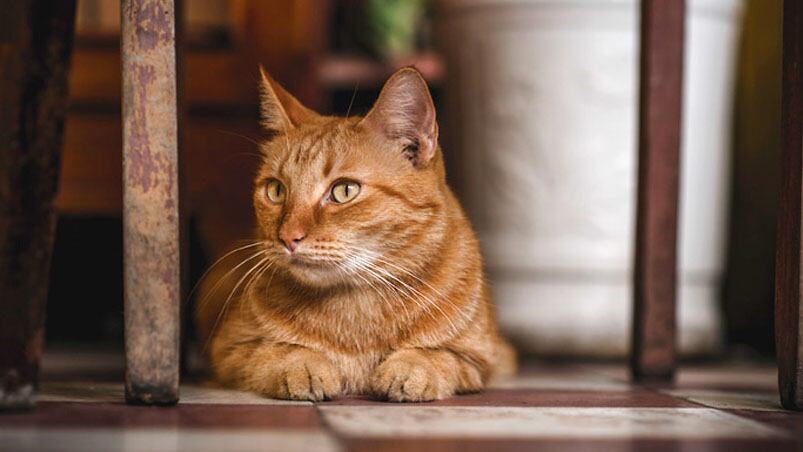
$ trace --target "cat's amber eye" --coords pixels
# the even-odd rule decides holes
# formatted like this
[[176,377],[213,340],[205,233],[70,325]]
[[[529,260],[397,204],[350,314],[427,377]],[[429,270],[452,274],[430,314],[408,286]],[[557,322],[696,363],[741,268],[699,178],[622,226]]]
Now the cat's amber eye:
[[332,188],[330,197],[333,202],[341,204],[348,202],[355,198],[359,194],[361,186],[357,182],[351,181],[342,181],[335,184]]
[[268,199],[272,202],[278,204],[283,203],[285,199],[286,194],[286,190],[282,183],[276,179],[271,179],[266,182],[265,188],[265,193]]

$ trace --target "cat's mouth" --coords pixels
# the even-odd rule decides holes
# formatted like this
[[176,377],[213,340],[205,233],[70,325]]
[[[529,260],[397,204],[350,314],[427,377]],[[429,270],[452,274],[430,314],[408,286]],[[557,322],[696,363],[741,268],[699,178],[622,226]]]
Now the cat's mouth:
[[289,256],[288,262],[291,266],[310,269],[319,270],[329,269],[337,265],[336,263],[330,259],[321,259],[314,257],[297,254]]
[[322,258],[297,253],[287,256],[284,265],[291,275],[300,282],[311,285],[320,287],[324,287],[342,282],[343,272],[339,262],[331,258]]
[[331,263],[313,261],[313,260],[300,259],[295,257],[290,259],[290,264],[296,266],[304,268],[322,269],[331,266]]

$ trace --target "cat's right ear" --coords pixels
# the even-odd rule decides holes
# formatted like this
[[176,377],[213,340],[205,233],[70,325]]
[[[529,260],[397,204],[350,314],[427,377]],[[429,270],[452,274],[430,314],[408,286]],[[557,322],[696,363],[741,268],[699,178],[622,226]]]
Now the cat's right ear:
[[438,145],[438,127],[435,108],[426,81],[417,69],[410,67],[397,70],[387,81],[381,91],[379,97],[370,111],[362,120],[361,124],[397,143],[406,157],[417,167],[425,166],[435,155]]
[[306,107],[287,91],[266,72],[260,64],[259,68],[261,77],[260,87],[261,95],[260,101],[261,121],[264,128],[271,132],[278,133],[284,133],[300,125],[300,124],[314,121],[319,115]]

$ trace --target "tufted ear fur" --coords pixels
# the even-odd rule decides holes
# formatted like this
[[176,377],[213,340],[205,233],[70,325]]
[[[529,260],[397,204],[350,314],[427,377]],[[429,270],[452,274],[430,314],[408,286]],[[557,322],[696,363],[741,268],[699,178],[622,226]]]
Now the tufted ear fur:
[[419,72],[410,66],[399,70],[392,75],[385,84],[374,106],[360,123],[366,127],[390,140],[398,143],[402,152],[417,168],[425,165],[432,159],[437,148],[438,132],[435,108],[427,84]]
[[306,107],[287,91],[266,72],[264,68],[260,66],[261,81],[260,85],[261,91],[260,107],[261,113],[261,123],[266,130],[276,133],[284,133],[304,123],[313,122],[319,115]]

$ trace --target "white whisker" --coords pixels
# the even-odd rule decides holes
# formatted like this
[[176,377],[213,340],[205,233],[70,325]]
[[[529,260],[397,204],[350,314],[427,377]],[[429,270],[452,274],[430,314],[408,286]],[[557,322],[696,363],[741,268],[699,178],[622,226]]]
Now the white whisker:
[[210,290],[199,303],[197,310],[203,307],[217,290],[218,287],[233,273],[248,262],[258,257],[263,256],[267,254],[268,250],[260,250],[252,255],[245,259],[237,265],[232,268],[217,281]]
[[211,270],[219,264],[225,259],[233,254],[259,245],[264,244],[264,241],[258,241],[246,245],[241,247],[236,248],[226,253],[209,266],[206,270],[201,276],[196,283],[193,288],[188,295],[186,299],[190,300],[197,289],[206,276],[210,273]]
[[272,256],[265,257],[250,268],[237,282],[222,306],[205,344],[202,350],[205,351],[209,344],[211,339],[214,335],[217,328],[231,300],[241,285],[254,271],[256,269],[262,266],[267,261],[269,266],[273,263],[271,260]]
[[449,298],[429,283],[403,267],[398,266],[386,260],[379,256],[375,256],[376,260],[400,271],[410,276],[437,294],[441,299],[443,301],[451,306],[455,311],[457,313],[463,316],[465,320],[470,320],[470,317],[465,313],[457,308],[449,299]]
[[[349,254],[349,262],[354,266],[397,290],[401,290],[408,295],[413,302],[434,320],[434,316],[430,311],[429,307],[434,308],[450,325],[452,331],[456,334],[459,330],[452,320],[451,316],[446,313],[433,298],[404,281],[378,264],[382,264],[409,277],[429,290],[437,297],[440,303],[444,303],[450,307],[454,313],[466,321],[471,321],[471,316],[459,308],[440,291],[429,283],[409,270],[393,263],[383,258],[376,253],[359,247],[351,246],[357,253]],[[420,301],[427,302],[423,306]]]

